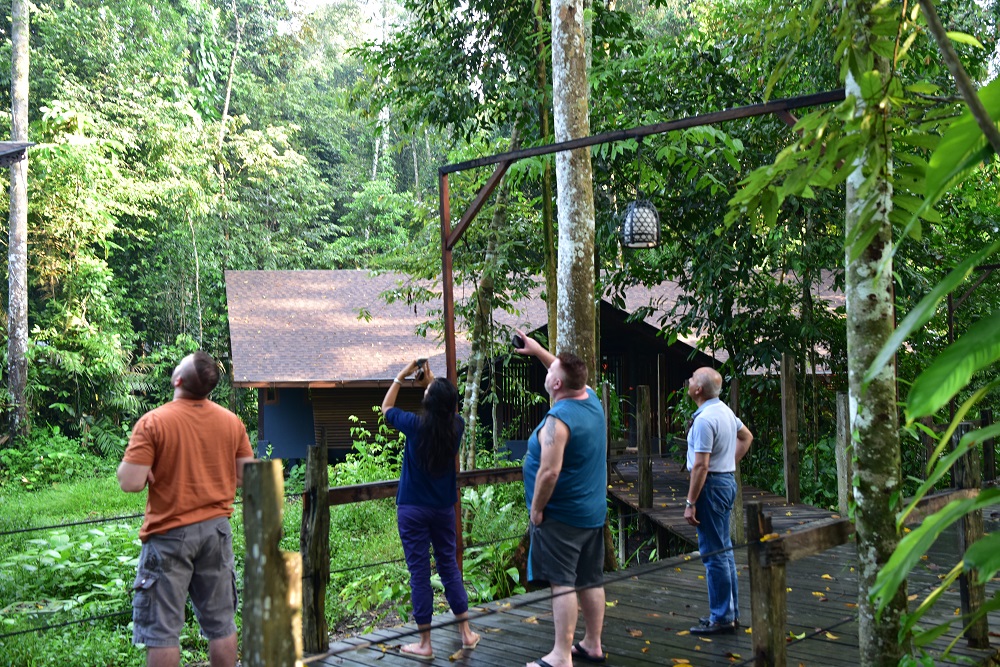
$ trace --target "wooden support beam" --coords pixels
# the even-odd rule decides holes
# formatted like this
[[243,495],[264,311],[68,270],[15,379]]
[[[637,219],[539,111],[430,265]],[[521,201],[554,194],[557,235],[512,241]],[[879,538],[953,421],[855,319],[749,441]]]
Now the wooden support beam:
[[[329,489],[329,504],[333,506],[378,499],[395,497],[398,489],[398,480],[387,481],[337,487]],[[503,468],[483,469],[459,472],[457,476],[457,486],[461,488],[480,485],[505,483],[521,481],[523,477],[523,470],[519,467],[507,467]]]
[[748,559],[750,572],[750,581],[753,664],[758,667],[786,667],[785,629],[787,618],[787,599],[785,565],[781,564],[763,565],[762,550],[767,543],[760,541],[763,536],[772,534],[772,524],[770,516],[764,514],[762,502],[749,502],[747,508]]
[[[965,570],[959,577],[962,615],[965,623],[975,615],[986,601],[985,585],[977,582],[978,570]],[[982,484],[978,447],[972,446],[956,463],[953,469],[956,487],[965,489],[978,491]],[[976,510],[965,515],[959,528],[958,551],[963,555],[973,544],[984,537],[984,524],[982,510]],[[986,648],[990,647],[988,619],[984,614],[970,624],[965,634],[968,645],[972,648]],[[964,435],[972,430],[972,423],[961,423],[952,437],[952,443],[955,447]]]
[[843,517],[848,515],[850,502],[853,492],[853,443],[851,431],[848,394],[839,391],[836,396],[836,418],[837,428],[835,448],[835,453],[837,472],[838,500],[838,510]]
[[977,497],[980,489],[954,489],[926,495],[918,504],[911,514],[906,517],[905,525],[913,525],[922,523],[924,519],[940,510],[952,501]]
[[[990,483],[996,479],[995,442],[995,438],[991,438],[983,442],[983,480]],[[981,410],[980,428],[985,428],[993,424],[993,420],[992,410],[988,409]]]
[[325,614],[326,594],[330,576],[329,536],[330,528],[328,462],[328,453],[325,446],[313,446],[308,449],[300,535],[300,549],[302,556],[303,630],[303,650],[308,653],[323,653],[329,649],[328,625]]
[[793,356],[787,353],[783,353],[781,359],[781,408],[782,412],[784,467],[784,477],[786,492],[786,500],[790,503],[799,503],[800,499],[797,402],[795,361]]
[[283,478],[281,460],[249,462],[243,469],[243,517],[246,546],[244,573],[243,636],[243,664],[247,667],[294,667],[301,665],[302,651],[301,583],[302,561],[300,554],[281,551],[279,545],[282,536]]
[[[746,543],[745,520],[745,512],[742,500],[743,496],[743,487],[741,466],[738,462],[735,469],[736,493],[735,497],[738,501],[733,504],[730,520],[730,534],[733,544],[742,544]],[[740,417],[740,375],[734,374],[730,382],[729,395],[729,407],[734,413],[736,417]]]
[[854,524],[849,519],[830,519],[811,524],[806,528],[782,535],[763,543],[759,551],[762,565],[767,566],[787,563],[817,554],[847,542],[855,532]]
[[651,508],[653,499],[652,454],[652,446],[650,434],[651,419],[649,386],[640,384],[637,388],[636,421],[637,425],[638,492],[638,507],[645,509]]

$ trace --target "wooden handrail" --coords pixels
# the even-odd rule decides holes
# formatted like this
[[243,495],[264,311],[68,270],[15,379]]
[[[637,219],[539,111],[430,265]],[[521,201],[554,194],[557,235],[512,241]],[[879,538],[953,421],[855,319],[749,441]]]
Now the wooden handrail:
[[[329,506],[349,504],[357,502],[394,497],[397,494],[399,479],[337,487],[328,490]],[[522,467],[506,467],[504,468],[481,469],[459,472],[457,476],[457,486],[461,488],[472,486],[520,481],[522,477]]]

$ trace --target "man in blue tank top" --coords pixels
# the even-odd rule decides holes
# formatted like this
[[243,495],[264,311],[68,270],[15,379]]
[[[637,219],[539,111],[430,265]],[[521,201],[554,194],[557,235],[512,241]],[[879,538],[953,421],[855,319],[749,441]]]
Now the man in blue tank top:
[[[587,386],[587,366],[578,356],[566,353],[555,356],[522,332],[517,332],[525,344],[517,352],[537,358],[549,369],[544,383],[553,405],[530,437],[524,463],[525,494],[530,514],[530,547],[528,561],[528,580],[551,585],[555,642],[551,652],[527,665],[531,667],[571,667],[574,659],[595,663],[606,662],[601,641],[605,606],[605,595],[603,586],[604,528],[606,513],[606,425],[602,406],[593,390]],[[579,607],[583,609],[585,633],[581,641],[573,643]]]

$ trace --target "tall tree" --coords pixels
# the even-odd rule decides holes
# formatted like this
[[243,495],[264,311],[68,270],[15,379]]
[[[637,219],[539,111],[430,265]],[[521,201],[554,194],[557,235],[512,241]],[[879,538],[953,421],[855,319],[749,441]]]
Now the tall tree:
[[[28,433],[29,426],[26,395],[27,375],[28,322],[27,311],[27,220],[28,212],[27,189],[27,156],[13,164],[10,171],[10,199],[8,257],[9,298],[7,323],[8,327],[8,387],[12,404],[9,416],[9,429],[11,445]],[[12,140],[19,142],[28,142],[29,48],[29,3],[24,0],[12,0],[12,79],[11,84]]]
[[859,647],[862,666],[896,664],[904,652],[898,636],[902,617],[906,610],[906,587],[901,586],[894,601],[878,616],[870,594],[880,570],[887,564],[900,539],[894,519],[901,493],[901,475],[895,364],[891,362],[866,385],[863,378],[894,329],[894,304],[892,284],[892,251],[893,169],[892,131],[888,118],[892,108],[878,103],[892,79],[891,60],[871,26],[877,22],[877,5],[869,0],[847,0],[844,5],[844,24],[851,40],[846,53],[845,90],[855,101],[853,117],[848,125],[847,136],[856,135],[860,148],[847,181],[846,210],[846,274],[848,381],[857,475],[854,490],[858,556],[859,610]]
[[[586,361],[590,378],[596,377],[594,273],[594,251],[595,233],[592,170],[589,147],[556,154],[557,211],[558,219],[558,284],[557,311],[558,329],[557,352],[572,352]],[[552,0],[551,9],[552,42],[553,100],[555,135],[557,143],[587,136],[590,132],[589,107],[589,84],[587,76],[585,20],[583,0]]]

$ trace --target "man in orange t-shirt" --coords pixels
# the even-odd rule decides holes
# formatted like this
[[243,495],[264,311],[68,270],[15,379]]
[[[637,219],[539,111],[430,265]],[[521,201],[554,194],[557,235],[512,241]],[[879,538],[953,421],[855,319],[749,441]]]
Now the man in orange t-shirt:
[[243,466],[254,458],[244,425],[236,415],[206,398],[220,380],[216,360],[201,350],[182,359],[173,372],[174,400],[145,414],[136,424],[116,476],[124,492],[149,490],[144,523],[140,530],[142,546],[134,588],[133,613],[133,643],[146,646],[148,667],[176,667],[180,660],[179,636],[184,624],[185,605],[189,594],[203,635],[208,639],[211,667],[234,667],[237,658],[235,569],[230,523],[236,487],[241,485]]

